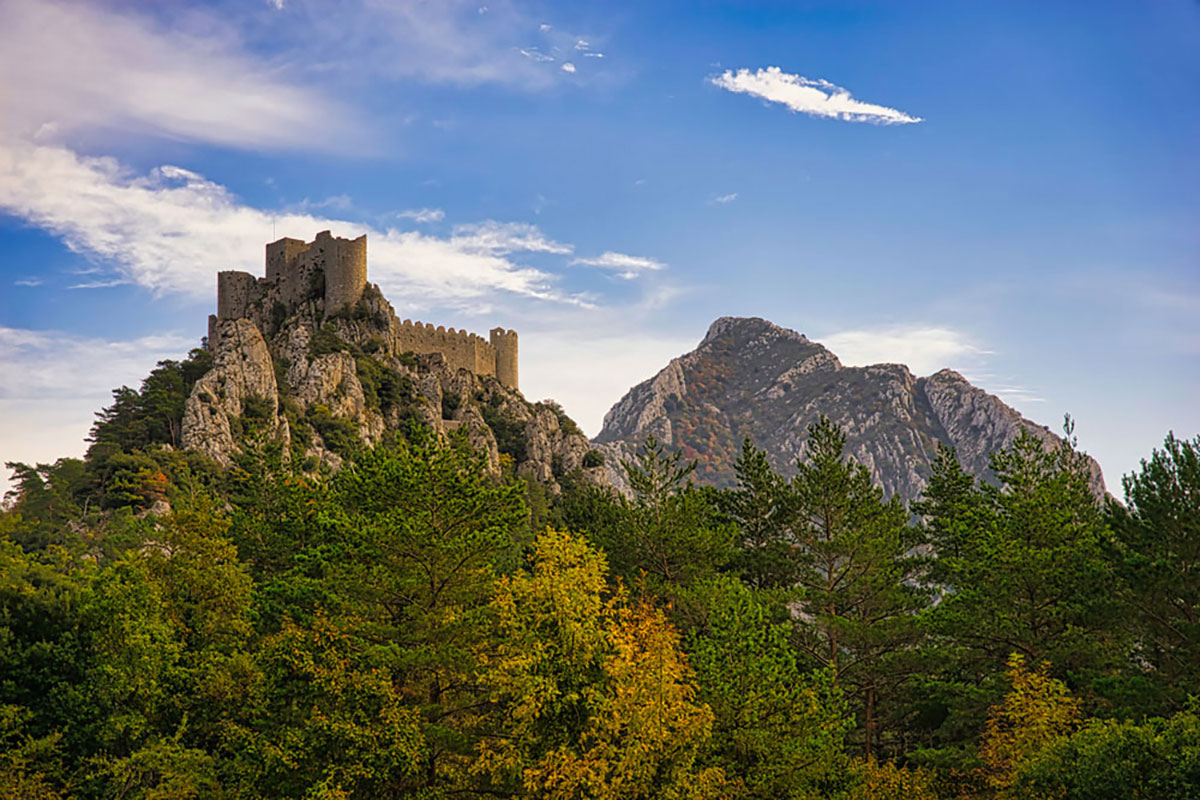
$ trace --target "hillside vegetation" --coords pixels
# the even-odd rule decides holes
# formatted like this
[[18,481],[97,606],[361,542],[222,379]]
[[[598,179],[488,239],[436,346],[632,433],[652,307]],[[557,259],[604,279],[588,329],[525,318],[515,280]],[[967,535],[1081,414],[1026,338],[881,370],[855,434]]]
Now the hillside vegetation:
[[[484,444],[461,424],[439,428],[403,411],[423,371],[357,376],[395,420],[368,442],[307,407],[287,438],[274,435],[287,403],[243,402],[227,466],[178,444],[183,402],[212,366],[205,350],[180,363],[163,362],[138,391],[122,390],[98,419],[86,459],[13,466],[17,485],[0,512],[0,798],[1087,798],[1200,796],[1200,712],[1193,697],[1200,677],[1200,440],[1169,439],[1124,483],[1129,506],[1097,499],[1088,462],[1067,435],[1056,447],[1025,431],[990,458],[991,483],[966,472],[951,449],[938,451],[922,498],[908,507],[847,453],[846,434],[825,416],[808,425],[800,458],[784,477],[764,452],[744,441],[728,489],[694,485],[694,465],[649,436],[622,467],[628,496],[586,479],[583,466],[549,469],[552,484],[525,468],[540,425],[504,421],[506,397],[460,395],[489,425]],[[335,471],[296,435],[304,428],[340,461]],[[463,412],[443,393],[446,420]],[[360,357],[334,341],[331,352]]]

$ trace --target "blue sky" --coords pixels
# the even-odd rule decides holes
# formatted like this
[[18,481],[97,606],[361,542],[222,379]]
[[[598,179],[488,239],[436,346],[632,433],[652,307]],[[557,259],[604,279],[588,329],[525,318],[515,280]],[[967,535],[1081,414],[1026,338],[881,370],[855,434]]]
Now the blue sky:
[[717,315],[759,315],[823,341],[848,364],[905,361],[920,375],[951,366],[1039,422],[1057,427],[1065,411],[1075,416],[1080,443],[1100,460],[1111,488],[1171,430],[1186,437],[1200,433],[1200,5],[1187,0],[1138,3],[545,3],[258,0],[154,4],[0,0],[0,460],[44,461],[79,452],[91,418],[117,384],[137,382],[158,358],[182,356],[203,334],[219,268],[262,269],[262,245],[275,237],[369,233],[370,273],[402,316],[483,332],[497,324],[520,330],[522,387],[531,399],[554,397],[594,435],[607,408],[631,386],[695,344]]

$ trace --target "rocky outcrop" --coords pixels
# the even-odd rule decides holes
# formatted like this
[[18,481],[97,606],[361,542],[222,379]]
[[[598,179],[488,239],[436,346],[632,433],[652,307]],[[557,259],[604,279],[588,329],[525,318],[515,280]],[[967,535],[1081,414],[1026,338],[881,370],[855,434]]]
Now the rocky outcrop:
[[[872,471],[886,492],[910,500],[918,497],[930,473],[930,464],[939,444],[954,446],[965,469],[985,479],[994,478],[988,467],[988,454],[1009,445],[1022,428],[1051,444],[1060,440],[1046,428],[1031,421],[949,369],[928,377],[916,377],[900,363],[845,368],[828,349],[800,334],[757,318],[723,317],[713,323],[696,350],[673,360],[657,375],[633,388],[609,412],[593,445],[604,453],[612,484],[625,488],[620,462],[630,457],[649,434],[698,462],[697,477],[702,482],[723,487],[734,482],[733,468],[745,436],[766,452],[776,470],[789,474],[804,445],[808,425],[825,413],[847,432],[847,451]],[[1103,494],[1103,478],[1092,460],[1093,487]]]
[[229,456],[238,450],[234,430],[236,420],[240,420],[248,410],[257,415],[265,408],[270,412],[264,416],[268,435],[288,439],[287,420],[277,417],[278,393],[272,358],[266,343],[257,327],[247,319],[223,321],[219,323],[219,343],[214,352],[214,367],[197,381],[186,403],[182,423],[182,445],[187,448],[199,450],[225,465],[230,463]]
[[280,306],[271,313],[259,310],[247,317],[214,321],[209,342],[215,366],[197,382],[187,401],[183,421],[183,445],[200,450],[225,465],[255,437],[281,445],[283,456],[304,470],[338,469],[357,443],[374,445],[388,433],[418,422],[441,438],[461,431],[483,456],[494,475],[507,468],[558,493],[562,476],[578,471],[589,481],[607,486],[607,471],[583,465],[592,445],[557,405],[528,403],[518,390],[502,384],[496,376],[448,365],[444,354],[400,352],[402,326],[376,286],[367,287],[357,305],[327,317],[320,297],[308,297],[288,308]]

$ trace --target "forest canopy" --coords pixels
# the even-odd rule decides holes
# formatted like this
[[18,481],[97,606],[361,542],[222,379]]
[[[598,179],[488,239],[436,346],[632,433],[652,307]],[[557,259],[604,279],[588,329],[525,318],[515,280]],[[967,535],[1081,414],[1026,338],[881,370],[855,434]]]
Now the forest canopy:
[[270,446],[249,447],[229,470],[175,448],[174,405],[203,365],[165,361],[140,391],[126,390],[100,419],[87,458],[11,467],[16,485],[0,512],[0,798],[1026,798],[1200,797],[1200,576],[1200,441],[1170,437],[1124,481],[1126,504],[1093,494],[1085,460],[1069,438],[1056,448],[1026,434],[992,457],[993,484],[966,474],[951,449],[939,452],[924,497],[910,508],[882,493],[869,470],[846,454],[845,434],[825,418],[811,426],[793,477],[779,475],[747,440],[732,489],[696,486],[691,465],[651,438],[625,468],[633,494],[626,497],[565,475],[561,495],[550,496],[506,466],[497,476],[462,437],[439,438],[415,427],[355,453],[336,473],[306,473]]

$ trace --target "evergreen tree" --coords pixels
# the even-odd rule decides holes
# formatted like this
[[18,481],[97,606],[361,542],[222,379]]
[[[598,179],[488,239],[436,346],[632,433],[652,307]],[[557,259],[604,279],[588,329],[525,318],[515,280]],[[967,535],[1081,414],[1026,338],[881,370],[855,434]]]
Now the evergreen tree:
[[763,450],[756,449],[748,437],[744,441],[741,455],[735,464],[737,486],[720,494],[721,508],[737,525],[739,534],[735,562],[745,580],[754,587],[766,589],[791,589],[799,579],[798,560],[793,550],[797,546],[796,533],[797,518],[795,504],[791,502],[786,480],[772,469]]
[[1139,470],[1123,479],[1128,508],[1110,500],[1106,513],[1113,530],[1123,584],[1135,610],[1134,621],[1138,647],[1135,660],[1150,667],[1152,677],[1165,691],[1172,706],[1178,708],[1200,683],[1200,437],[1183,441],[1169,434],[1161,450],[1155,449],[1149,460],[1143,460]]
[[905,677],[907,652],[919,639],[916,615],[927,605],[927,593],[918,586],[925,562],[914,550],[924,541],[920,531],[908,524],[908,515],[898,498],[886,501],[865,467],[845,456],[845,434],[824,415],[808,429],[809,437],[790,488],[796,511],[801,611],[797,627],[797,642],[812,662],[830,671],[861,714],[863,749],[870,758],[880,745],[881,698],[888,700]]
[[713,490],[696,487],[690,480],[696,463],[681,463],[682,453],[668,454],[662,444],[649,436],[633,461],[624,463],[633,497],[619,499],[619,511],[608,525],[593,530],[592,537],[607,553],[615,573],[631,584],[646,581],[654,591],[668,593],[675,587],[709,575],[727,566],[732,556],[735,532],[732,526],[720,518]]

